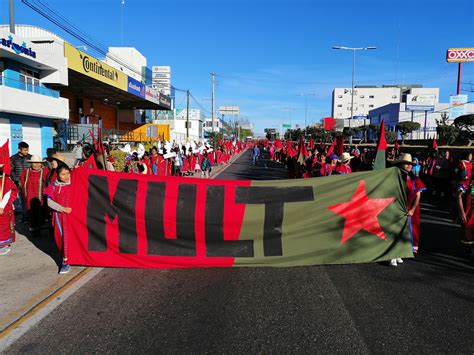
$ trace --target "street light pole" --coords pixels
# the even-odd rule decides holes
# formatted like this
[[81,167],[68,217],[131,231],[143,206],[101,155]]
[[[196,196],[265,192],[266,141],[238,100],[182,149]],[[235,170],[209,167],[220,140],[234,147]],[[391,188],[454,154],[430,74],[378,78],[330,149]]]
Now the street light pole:
[[316,94],[314,93],[301,93],[297,95],[300,96],[305,96],[305,123],[304,128],[306,133],[307,121],[307,120],[308,96],[316,96]]
[[[334,46],[331,48],[338,50],[352,50],[353,52],[353,59],[352,74],[351,95],[351,115],[349,118],[349,130],[351,127],[351,120],[353,119],[354,115],[354,94],[355,72],[355,55],[357,50],[374,50],[377,48],[373,46],[365,47],[352,47],[338,46]],[[349,143],[352,144],[352,135],[351,133]]]

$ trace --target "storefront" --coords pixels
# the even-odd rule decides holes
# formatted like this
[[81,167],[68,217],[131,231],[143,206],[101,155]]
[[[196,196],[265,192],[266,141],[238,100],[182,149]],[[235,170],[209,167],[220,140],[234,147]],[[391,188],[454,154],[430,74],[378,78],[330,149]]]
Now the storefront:
[[19,36],[0,29],[0,144],[10,139],[10,152],[15,153],[19,142],[24,141],[30,145],[30,153],[45,156],[47,148],[53,147],[53,120],[67,120],[69,116],[68,100],[60,97],[59,91],[51,89],[51,86],[67,84],[67,69],[64,57],[60,51],[49,51]]

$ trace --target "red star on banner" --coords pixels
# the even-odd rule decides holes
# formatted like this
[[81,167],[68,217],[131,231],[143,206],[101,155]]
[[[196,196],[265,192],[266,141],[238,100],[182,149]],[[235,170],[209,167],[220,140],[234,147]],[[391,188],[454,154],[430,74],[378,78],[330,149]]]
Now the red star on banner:
[[345,222],[341,244],[343,244],[353,237],[357,233],[362,230],[365,230],[370,233],[375,235],[383,240],[387,239],[378,221],[377,217],[388,205],[394,201],[394,198],[369,199],[365,191],[365,185],[362,179],[350,202],[346,202],[327,207],[329,210],[345,218]]

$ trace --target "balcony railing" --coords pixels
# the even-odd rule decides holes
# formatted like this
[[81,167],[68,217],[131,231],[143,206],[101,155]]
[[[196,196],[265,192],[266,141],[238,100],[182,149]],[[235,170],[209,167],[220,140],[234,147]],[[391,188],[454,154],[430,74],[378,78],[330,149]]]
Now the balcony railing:
[[47,88],[43,86],[25,83],[25,82],[10,78],[0,76],[0,86],[4,86],[24,91],[26,91],[46,96],[55,98],[59,98],[59,91],[54,90]]

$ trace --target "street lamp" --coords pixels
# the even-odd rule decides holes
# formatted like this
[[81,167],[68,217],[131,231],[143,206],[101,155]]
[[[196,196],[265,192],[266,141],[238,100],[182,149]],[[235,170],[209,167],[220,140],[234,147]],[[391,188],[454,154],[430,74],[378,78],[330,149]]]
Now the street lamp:
[[307,121],[307,110],[308,96],[316,96],[316,94],[314,93],[300,93],[296,96],[304,96],[305,98],[305,129],[306,131]]
[[[349,119],[349,128],[351,128],[351,119],[353,119],[354,113],[353,107],[354,95],[354,91],[355,69],[355,55],[356,51],[361,50],[374,50],[377,48],[373,46],[365,47],[353,47],[337,46],[333,46],[332,49],[339,50],[352,50],[353,52],[353,57],[352,76],[351,97],[351,115]],[[352,144],[352,134],[350,137],[350,144]]]

